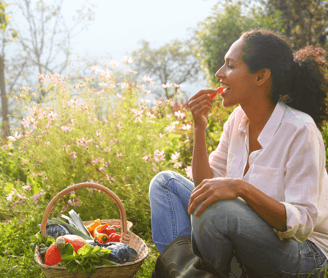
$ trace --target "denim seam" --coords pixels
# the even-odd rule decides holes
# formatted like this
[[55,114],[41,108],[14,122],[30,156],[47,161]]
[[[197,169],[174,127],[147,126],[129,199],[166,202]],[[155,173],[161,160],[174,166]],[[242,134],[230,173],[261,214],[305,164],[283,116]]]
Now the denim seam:
[[172,229],[173,239],[177,238],[176,237],[176,233],[177,229],[176,225],[176,221],[174,221],[176,217],[174,216],[174,212],[171,199],[169,193],[169,191],[166,185],[170,180],[175,179],[176,181],[176,178],[172,177],[168,179],[165,184],[164,183],[162,187],[165,191],[166,189],[166,194],[168,202],[170,208],[170,212],[172,223]]

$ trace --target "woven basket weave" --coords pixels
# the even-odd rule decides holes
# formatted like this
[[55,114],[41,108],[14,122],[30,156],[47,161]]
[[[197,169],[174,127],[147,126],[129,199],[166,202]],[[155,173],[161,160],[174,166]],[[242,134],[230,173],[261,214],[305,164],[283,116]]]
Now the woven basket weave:
[[[77,189],[84,188],[92,188],[103,191],[111,197],[116,203],[119,208],[121,220],[113,219],[101,220],[102,223],[108,223],[111,225],[122,225],[121,242],[125,243],[136,250],[138,254],[135,261],[122,264],[110,265],[96,266],[96,273],[91,276],[94,278],[132,278],[136,273],[144,261],[148,254],[148,247],[142,239],[128,230],[133,226],[131,222],[127,221],[125,211],[122,203],[116,194],[104,186],[94,183],[86,182],[88,183],[82,183],[70,186],[57,194],[51,201],[45,211],[41,225],[41,233],[46,237],[46,226],[49,215],[55,203],[62,197],[68,193]],[[87,278],[91,277],[88,274],[79,272],[78,270],[71,274],[68,274],[65,267],[51,266],[45,265],[39,252],[39,247],[36,247],[34,258],[45,274],[47,278],[56,278],[60,277],[67,278]],[[87,225],[94,221],[84,221],[83,223]]]

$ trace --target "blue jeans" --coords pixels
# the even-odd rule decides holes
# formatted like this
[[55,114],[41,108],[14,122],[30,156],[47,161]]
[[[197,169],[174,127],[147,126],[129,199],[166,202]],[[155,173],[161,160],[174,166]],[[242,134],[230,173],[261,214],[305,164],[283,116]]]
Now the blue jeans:
[[178,237],[185,236],[191,237],[192,247],[194,254],[202,258],[220,271],[227,271],[234,253],[241,260],[248,273],[253,273],[251,277],[295,277],[306,278],[313,271],[312,277],[325,277],[323,269],[328,266],[327,259],[317,246],[308,240],[301,243],[291,239],[280,240],[271,227],[250,207],[243,201],[239,199],[214,202],[199,216],[189,215],[187,211],[191,193],[194,188],[194,184],[179,174],[169,171],[165,171],[156,175],[150,183],[149,194],[151,209],[152,232],[153,240],[160,254],[169,243]]

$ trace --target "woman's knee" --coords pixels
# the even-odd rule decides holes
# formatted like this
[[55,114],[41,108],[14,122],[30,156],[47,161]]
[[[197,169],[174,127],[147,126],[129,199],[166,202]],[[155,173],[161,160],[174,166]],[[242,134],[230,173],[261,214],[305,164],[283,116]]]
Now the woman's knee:
[[169,180],[176,177],[173,171],[167,170],[168,171],[163,171],[155,175],[153,179],[151,180],[149,188],[149,196],[150,196],[159,189],[164,188],[168,181]]
[[205,209],[201,215],[196,217],[194,214],[199,208],[201,205],[200,203],[191,216],[191,224],[194,232],[206,229],[206,226],[212,226],[212,228],[218,228],[224,232],[224,231],[237,229],[238,222],[248,217],[247,216],[248,212],[251,208],[243,201],[238,199],[232,200],[224,200],[215,202],[211,204]]

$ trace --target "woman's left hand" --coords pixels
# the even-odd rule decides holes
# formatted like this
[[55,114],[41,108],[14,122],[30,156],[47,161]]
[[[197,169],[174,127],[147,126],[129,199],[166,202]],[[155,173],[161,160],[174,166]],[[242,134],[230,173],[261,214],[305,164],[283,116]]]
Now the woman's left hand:
[[235,199],[239,197],[238,186],[239,183],[238,180],[229,178],[214,178],[212,179],[207,179],[202,181],[193,191],[191,195],[188,207],[188,213],[192,214],[199,204],[204,201],[198,209],[195,214],[195,216],[199,216],[210,204],[217,201],[224,200]]

